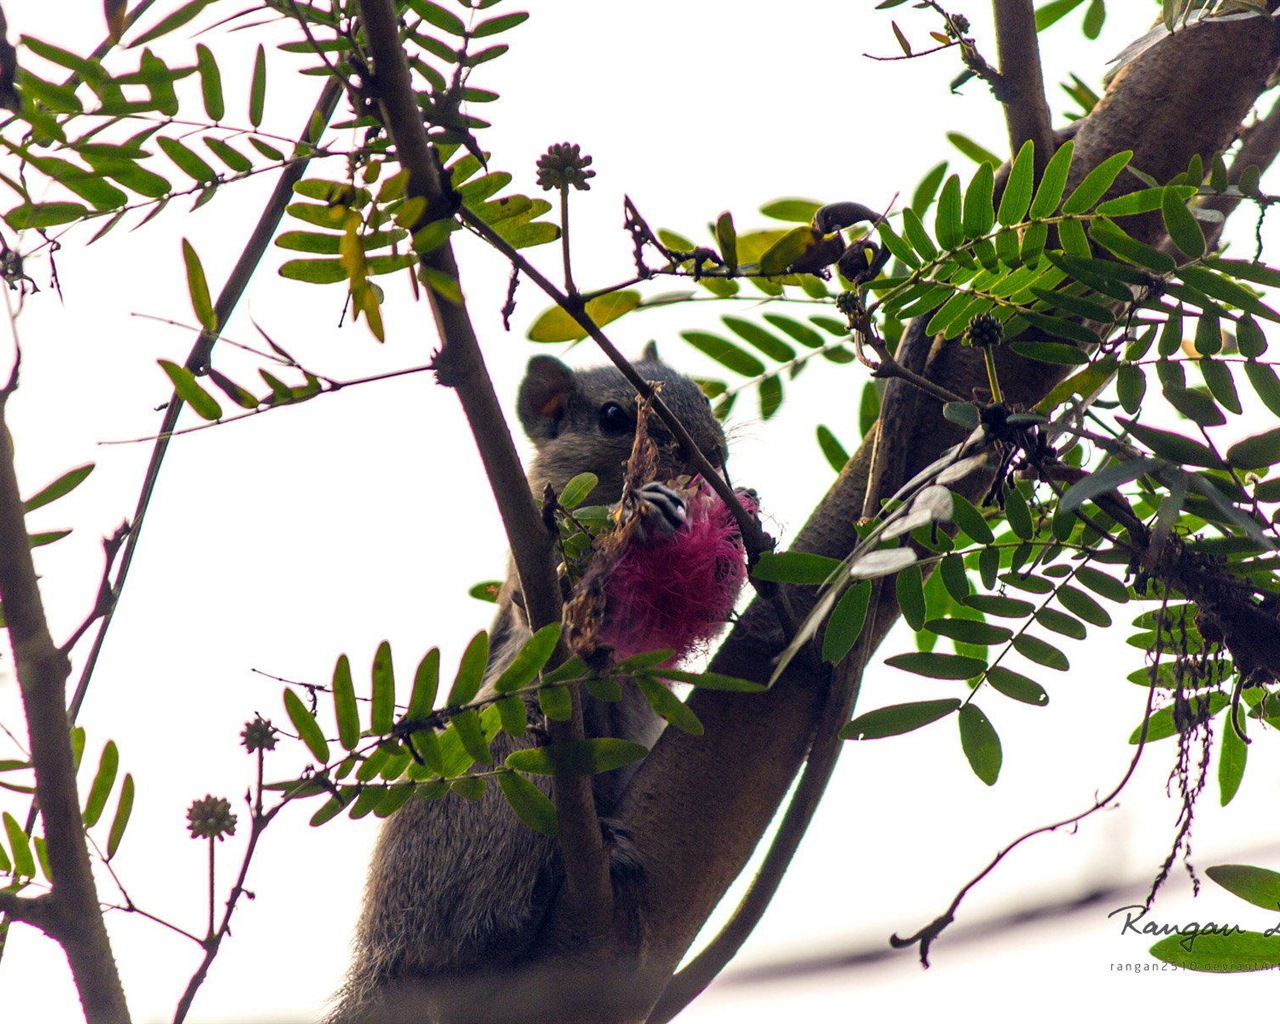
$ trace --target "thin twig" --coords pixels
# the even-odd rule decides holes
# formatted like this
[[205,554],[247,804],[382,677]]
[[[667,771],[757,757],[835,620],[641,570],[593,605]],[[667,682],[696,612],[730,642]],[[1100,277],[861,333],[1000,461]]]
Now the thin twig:
[[[497,502],[516,566],[529,625],[535,630],[562,618],[562,602],[551,565],[552,537],[538,514],[465,305],[431,284],[447,280],[455,290],[460,276],[448,239],[419,257],[443,347],[435,362],[442,383],[456,388]],[[456,198],[447,188],[436,153],[427,137],[398,32],[396,13],[391,0],[360,0],[359,7],[366,28],[374,75],[366,84],[381,112],[381,118],[394,143],[398,159],[409,174],[408,193],[427,200],[420,225],[450,214]],[[612,889],[593,798],[578,785],[558,778],[556,788],[565,792],[558,802],[561,852],[565,866],[565,905],[574,909],[573,920],[589,934],[604,930],[612,918]]]
[[[308,158],[301,158],[284,169],[253,231],[215,303],[215,331],[201,331],[184,364],[197,373],[206,367],[219,333],[229,320],[270,243],[286,207],[293,199],[293,185],[300,180],[308,164]],[[175,391],[168,404],[147,469],[112,589],[118,597],[124,586],[141,533],[171,436],[184,404]],[[69,707],[70,720],[74,722],[84,699],[117,607],[114,603],[104,615],[87,657]],[[328,122],[342,94],[341,85],[330,80],[325,86],[299,137],[310,142],[317,142],[319,133]]]

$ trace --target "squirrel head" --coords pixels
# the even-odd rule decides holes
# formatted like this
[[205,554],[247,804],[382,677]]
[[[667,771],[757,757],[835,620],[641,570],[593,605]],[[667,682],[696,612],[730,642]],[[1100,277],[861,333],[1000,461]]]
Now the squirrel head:
[[[636,392],[614,366],[575,371],[553,356],[535,356],[531,360],[517,400],[519,418],[537,451],[529,476],[535,494],[550,484],[559,491],[569,479],[582,472],[593,472],[600,480],[590,500],[604,504],[620,499],[624,465],[631,452],[636,420]],[[699,385],[660,361],[654,344],[650,343],[634,367],[645,380],[662,383],[661,400],[677,415],[705,456],[716,466],[722,466],[726,455],[724,433]],[[659,477],[664,480],[694,472],[680,446],[657,416],[649,418],[650,435],[659,448]]]

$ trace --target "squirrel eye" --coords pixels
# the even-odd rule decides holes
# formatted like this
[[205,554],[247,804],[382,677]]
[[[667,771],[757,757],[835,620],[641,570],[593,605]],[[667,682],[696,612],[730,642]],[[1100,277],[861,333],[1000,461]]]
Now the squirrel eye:
[[598,422],[601,430],[606,434],[617,435],[633,431],[632,421],[622,406],[615,402],[607,402],[599,409]]

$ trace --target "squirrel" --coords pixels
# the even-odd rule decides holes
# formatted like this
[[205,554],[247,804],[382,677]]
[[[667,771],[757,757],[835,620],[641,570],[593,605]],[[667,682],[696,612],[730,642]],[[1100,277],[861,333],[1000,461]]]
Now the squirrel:
[[[412,799],[387,819],[376,846],[355,941],[354,962],[329,1023],[476,1021],[476,980],[517,970],[534,941],[562,877],[557,841],[520,823],[496,785],[487,785],[481,799]],[[573,476],[589,471],[598,477],[592,503],[613,504],[622,498],[625,463],[631,453],[638,415],[635,389],[614,366],[576,371],[552,356],[534,356],[519,391],[516,411],[537,452],[527,478],[536,496],[549,485],[558,493]],[[697,607],[698,591],[682,606],[664,592],[651,601],[657,620],[623,602],[630,642],[640,650],[676,648],[678,657],[712,636],[727,618],[746,572],[732,515],[704,483],[682,491],[675,480],[694,473],[669,430],[654,417],[646,425],[658,451],[657,480],[638,489],[647,529],[627,544],[655,548],[676,537],[693,538],[696,527],[719,515],[730,553],[703,544],[693,555],[719,608],[698,609],[706,625],[689,629],[685,607]],[[699,385],[662,363],[652,342],[634,367],[643,379],[661,385],[661,395],[714,467],[723,468],[726,437]],[[651,746],[664,726],[638,687],[624,685],[622,699],[608,704],[582,692],[585,736],[614,736]],[[499,597],[485,685],[498,675],[531,634],[512,569]],[[631,776],[624,768],[593,777],[594,796],[610,850],[616,884],[637,869],[624,835],[608,822]],[[670,568],[690,564],[677,544],[664,547],[649,574],[665,573],[662,588],[670,592]],[[518,739],[500,732],[491,745],[498,764],[512,751],[539,743],[536,727]],[[695,523],[695,512],[714,501],[714,508]],[[700,585],[695,579],[683,585],[697,591]]]

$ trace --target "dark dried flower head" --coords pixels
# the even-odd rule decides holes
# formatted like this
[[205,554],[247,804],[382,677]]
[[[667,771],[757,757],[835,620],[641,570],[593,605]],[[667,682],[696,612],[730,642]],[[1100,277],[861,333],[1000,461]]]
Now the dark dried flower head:
[[947,34],[954,38],[967,34],[970,29],[971,24],[968,18],[961,14],[953,14],[950,19],[950,22],[947,28]]
[[543,190],[550,190],[572,186],[581,190],[589,190],[588,178],[595,176],[595,172],[587,169],[592,162],[592,156],[583,156],[577,144],[562,143],[552,145],[548,150],[537,162],[537,182]]
[[271,750],[275,748],[277,731],[270,721],[259,716],[247,723],[241,733],[242,745],[251,753],[261,750]]
[[208,795],[204,798],[195,800],[187,811],[188,828],[193,838],[223,839],[228,835],[234,835],[237,816],[230,812],[229,800]]
[[1003,340],[1004,332],[1003,325],[998,318],[989,313],[983,313],[972,318],[964,334],[963,342],[968,345],[981,348],[991,347],[999,344]]

